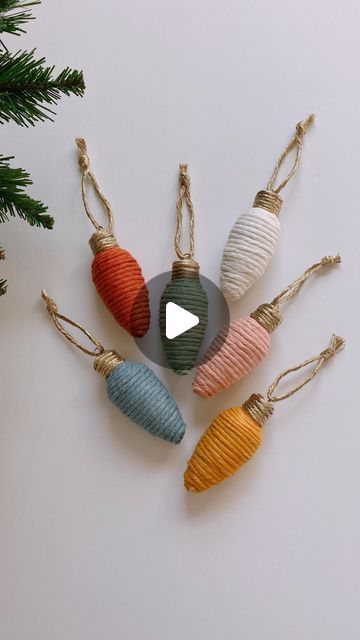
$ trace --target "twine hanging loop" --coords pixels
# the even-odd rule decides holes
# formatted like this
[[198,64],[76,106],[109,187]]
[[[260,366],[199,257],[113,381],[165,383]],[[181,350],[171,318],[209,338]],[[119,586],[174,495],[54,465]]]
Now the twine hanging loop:
[[[42,290],[41,295],[42,299],[45,301],[46,307],[56,327],[63,336],[71,343],[83,352],[91,356],[96,357],[103,353],[105,350],[103,346],[86,328],[72,320],[66,316],[59,313],[55,301],[49,296],[45,290]],[[62,322],[70,325],[78,329],[91,341],[95,348],[91,350],[84,346],[76,340],[72,334],[68,332],[66,328],[63,326]]]
[[[195,216],[194,209],[191,197],[190,186],[191,186],[190,179],[188,172],[188,164],[179,164],[179,192],[176,203],[177,219],[176,233],[174,242],[176,254],[180,260],[193,260],[195,253],[194,224],[195,222]],[[181,242],[183,219],[182,209],[184,200],[187,206],[189,215],[189,252],[183,252],[181,248]]]
[[[112,234],[114,220],[110,203],[102,192],[94,174],[91,170],[90,165],[90,160],[88,155],[86,142],[82,137],[76,138],[76,142],[79,152],[79,163],[82,173],[82,198],[85,210],[88,217],[97,231],[105,229],[110,234]],[[106,229],[101,225],[100,225],[91,211],[87,191],[87,186],[88,180],[92,185],[96,194],[100,201],[106,213],[108,223]]]
[[318,262],[309,267],[302,275],[291,283],[274,298],[271,303],[265,303],[261,305],[250,315],[270,333],[276,329],[282,321],[282,316],[280,312],[280,305],[295,298],[302,288],[307,279],[322,268],[326,268],[333,265],[341,263],[341,257],[338,253],[336,256],[325,256]]
[[[303,138],[315,119],[315,114],[310,114],[307,118],[296,125],[296,131],[294,136],[278,159],[271,177],[267,185],[267,191],[276,194],[280,193],[295,174],[299,165],[302,149]],[[280,169],[288,155],[296,147],[296,153],[293,165],[288,174],[280,183],[276,188],[275,186],[275,182],[278,176]]]
[[[267,398],[270,403],[274,403],[289,398],[306,385],[313,380],[325,362],[331,358],[344,348],[345,344],[345,340],[339,336],[333,335],[329,346],[319,354],[306,360],[300,364],[285,370],[278,375],[268,389],[267,394]],[[314,363],[315,363],[315,366],[307,377],[306,377],[297,385],[284,394],[278,396],[274,395],[280,383],[285,377],[306,367]]]

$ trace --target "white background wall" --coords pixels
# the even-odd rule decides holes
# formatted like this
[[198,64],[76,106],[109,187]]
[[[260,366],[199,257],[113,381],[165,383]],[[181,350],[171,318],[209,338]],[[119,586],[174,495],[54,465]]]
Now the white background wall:
[[[359,3],[355,0],[253,1],[213,0],[44,1],[24,38],[4,38],[11,49],[34,47],[52,63],[83,68],[88,86],[85,99],[63,99],[55,122],[27,130],[8,125],[1,128],[1,153],[16,155],[16,165],[30,170],[35,183],[30,193],[46,201],[57,220],[54,232],[36,230],[17,220],[1,226],[1,244],[7,248],[7,262],[0,267],[10,286],[1,303],[0,580],[1,640],[166,640],[236,638],[256,640],[337,640],[357,637],[359,625],[359,514],[358,335],[359,218],[358,203],[360,111],[359,77]],[[306,138],[300,172],[285,192],[280,246],[264,278],[231,310],[233,319],[270,299],[309,265],[325,254],[341,251],[344,265],[310,281],[297,301],[289,305],[267,361],[241,385],[206,403],[191,396],[189,379],[155,368],[180,403],[189,428],[183,444],[176,448],[148,436],[128,422],[106,399],[104,382],[93,372],[91,360],[66,344],[54,330],[39,299],[40,288],[46,286],[63,310],[84,324],[107,344],[134,358],[144,358],[99,302],[89,276],[91,227],[83,212],[74,137],[85,135],[96,173],[114,208],[118,241],[139,256],[147,279],[169,268],[173,257],[174,210],[178,162],[189,162],[197,215],[197,256],[205,275],[217,281],[221,252],[234,218],[249,207],[257,190],[264,187],[279,153],[292,134],[295,123],[314,110],[317,123]],[[230,481],[205,495],[186,495],[181,474],[198,438],[215,413],[265,389],[279,371],[325,348],[333,330],[347,338],[347,349],[325,367],[318,379],[292,399],[277,406],[274,417],[265,428],[265,443],[254,460]]]

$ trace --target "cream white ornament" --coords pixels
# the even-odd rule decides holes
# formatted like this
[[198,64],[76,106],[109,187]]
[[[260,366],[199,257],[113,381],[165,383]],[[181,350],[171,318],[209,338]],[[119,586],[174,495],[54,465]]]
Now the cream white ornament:
[[[279,216],[283,200],[279,194],[296,172],[301,155],[303,138],[307,130],[314,121],[315,115],[311,114],[308,118],[296,125],[296,134],[279,158],[266,189],[258,192],[255,198],[253,206],[246,214],[239,217],[231,230],[224,251],[221,265],[220,288],[229,300],[237,300],[261,277],[268,265],[277,245],[281,230]],[[274,189],[274,184],[282,164],[287,156],[296,147],[296,154],[294,164],[287,177]]]

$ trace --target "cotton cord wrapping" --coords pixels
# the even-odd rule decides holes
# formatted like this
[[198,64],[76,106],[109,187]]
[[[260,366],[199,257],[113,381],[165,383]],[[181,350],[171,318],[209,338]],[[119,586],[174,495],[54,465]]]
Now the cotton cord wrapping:
[[[180,163],[179,170],[179,192],[176,203],[177,221],[175,239],[175,249],[178,259],[172,264],[172,277],[161,296],[159,312],[159,322],[161,339],[168,364],[174,372],[180,375],[187,375],[194,366],[203,340],[207,325],[208,309],[208,302],[206,293],[201,283],[198,264],[194,259],[195,248],[194,231],[195,214],[190,191],[190,179],[188,173],[188,166]],[[199,318],[199,323],[192,328],[173,339],[167,339],[166,334],[166,307],[169,302],[174,303],[182,307]],[[186,202],[189,213],[189,249],[186,253],[181,250],[182,222],[182,211],[183,201]]]
[[[302,149],[302,141],[306,132],[313,122],[315,117],[312,113],[307,119],[297,124],[295,135],[279,158],[276,164],[266,190],[260,191],[255,198],[254,204],[250,211],[237,219],[229,235],[224,251],[221,266],[220,287],[224,294],[231,300],[235,300],[241,297],[263,274],[275,250],[280,234],[281,226],[278,218],[282,204],[282,200],[279,194],[294,175],[299,165]],[[294,164],[286,177],[275,188],[275,183],[284,160],[295,147],[296,151]]]
[[[262,441],[262,427],[273,412],[272,404],[290,397],[311,381],[317,374],[325,362],[341,350],[344,346],[344,341],[341,337],[333,336],[329,347],[317,355],[294,367],[288,369],[279,374],[268,390],[266,398],[258,394],[254,394],[241,406],[226,410],[217,416],[200,439],[190,460],[184,475],[184,483],[187,490],[194,492],[202,492],[209,489],[235,474],[240,467],[252,458]],[[314,363],[315,366],[306,378],[288,392],[278,396],[274,395],[281,381],[288,375]]]
[[243,379],[260,363],[267,354],[271,345],[270,335],[279,325],[282,321],[280,306],[296,297],[309,277],[323,269],[341,262],[340,254],[335,256],[326,256],[314,264],[276,296],[271,303],[264,303],[248,316],[235,320],[221,330],[213,340],[197,370],[193,383],[193,392],[203,398],[211,397]]
[[[114,219],[110,204],[103,194],[95,177],[90,168],[90,162],[84,138],[77,138],[76,143],[79,150],[79,164],[82,171],[82,198],[86,213],[96,230],[90,239],[89,243],[94,255],[92,266],[92,279],[100,296],[109,310],[121,326],[132,335],[136,337],[142,337],[148,330],[150,323],[150,313],[148,293],[140,266],[134,257],[127,251],[119,246],[113,233],[113,225]],[[87,185],[89,181],[104,209],[107,217],[107,227],[103,228],[91,212],[87,192]]]
[[[59,313],[55,302],[48,295],[46,291],[42,291],[42,297],[45,302],[49,313],[56,327],[66,339],[86,354],[94,357],[94,369],[106,379],[107,394],[112,403],[127,417],[150,434],[176,444],[180,442],[185,432],[185,424],[175,401],[168,391],[152,370],[143,364],[127,361],[115,351],[108,350],[81,325]],[[66,323],[78,329],[87,336],[94,346],[94,349],[89,349],[81,344],[68,332],[62,323]]]

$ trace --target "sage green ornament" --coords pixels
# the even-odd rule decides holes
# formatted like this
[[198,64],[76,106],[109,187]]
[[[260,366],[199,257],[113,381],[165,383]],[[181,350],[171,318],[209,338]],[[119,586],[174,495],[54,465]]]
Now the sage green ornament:
[[[175,250],[179,259],[172,264],[172,277],[161,296],[159,314],[160,335],[166,357],[169,365],[176,374],[187,375],[196,364],[199,352],[203,341],[207,326],[208,310],[208,302],[206,293],[200,281],[200,269],[198,264],[194,259],[194,211],[190,193],[190,180],[187,170],[187,165],[180,165],[179,177],[179,193],[176,206],[177,210],[177,226],[175,240]],[[197,325],[172,339],[166,337],[166,307],[170,302],[179,306],[198,317],[199,321]],[[182,206],[185,199],[189,213],[190,249],[185,254],[181,250],[180,245],[182,230]]]

